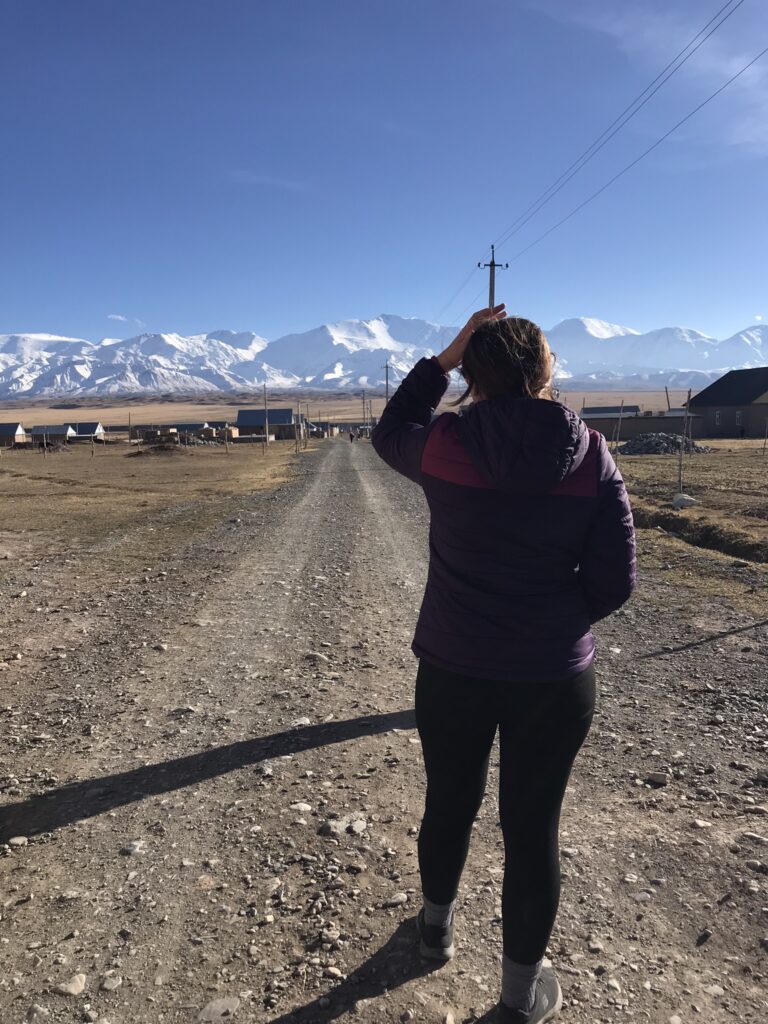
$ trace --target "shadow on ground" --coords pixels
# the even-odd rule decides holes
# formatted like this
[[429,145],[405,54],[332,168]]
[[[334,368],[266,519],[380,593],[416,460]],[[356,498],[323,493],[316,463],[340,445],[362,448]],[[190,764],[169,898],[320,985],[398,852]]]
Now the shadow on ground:
[[645,660],[663,657],[692,650],[708,644],[717,642],[725,638],[748,632],[768,625],[768,618],[740,627],[736,627],[685,643],[676,647],[671,647],[635,656],[639,660]]
[[[355,1004],[363,1000],[380,998],[390,991],[410,981],[427,975],[444,966],[441,962],[423,960],[419,953],[415,917],[401,923],[386,943],[358,968],[346,977],[338,986],[301,1007],[282,1013],[270,1019],[270,1024],[323,1024],[337,1019],[351,1010]],[[386,1012],[386,1007],[383,1003],[378,1009],[383,1016]],[[383,1020],[394,1018],[381,1016]],[[326,998],[330,1005],[324,1005]]]
[[14,836],[30,836],[53,832],[60,828],[104,813],[120,806],[196,784],[265,760],[393,730],[415,728],[414,712],[407,710],[308,726],[249,740],[241,741],[198,753],[112,775],[78,781],[16,803],[0,807],[0,843]]

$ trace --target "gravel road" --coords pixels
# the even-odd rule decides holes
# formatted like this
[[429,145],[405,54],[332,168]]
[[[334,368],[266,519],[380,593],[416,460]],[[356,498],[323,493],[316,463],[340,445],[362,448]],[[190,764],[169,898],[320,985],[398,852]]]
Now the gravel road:
[[[369,444],[334,439],[298,459],[295,479],[281,489],[236,498],[202,542],[183,537],[188,505],[92,554],[87,565],[57,555],[12,569],[3,582],[0,656],[0,1021],[190,1024],[194,1022],[484,1021],[498,994],[502,855],[493,769],[459,900],[457,959],[437,970],[415,954],[414,915],[419,903],[416,840],[422,800],[422,767],[411,711],[415,663],[408,648],[425,578],[428,515],[420,490],[380,464]],[[648,556],[655,538],[641,534],[641,585],[631,604],[599,628],[600,711],[575,773],[562,821],[563,904],[550,949],[566,995],[562,1019],[580,1024],[632,1020],[682,1024],[768,1020],[768,721],[765,702],[768,635],[764,569],[678,546],[686,583]],[[704,585],[720,574],[736,574],[749,601],[713,598]]]

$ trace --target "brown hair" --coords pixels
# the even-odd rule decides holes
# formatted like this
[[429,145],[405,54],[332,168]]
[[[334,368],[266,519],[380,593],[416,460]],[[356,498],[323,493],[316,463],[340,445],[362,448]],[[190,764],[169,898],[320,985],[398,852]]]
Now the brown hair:
[[551,376],[555,358],[540,327],[525,318],[507,318],[485,323],[472,334],[464,352],[461,369],[468,388],[455,404],[463,403],[474,388],[486,399],[508,396],[527,398],[553,398],[551,387]]

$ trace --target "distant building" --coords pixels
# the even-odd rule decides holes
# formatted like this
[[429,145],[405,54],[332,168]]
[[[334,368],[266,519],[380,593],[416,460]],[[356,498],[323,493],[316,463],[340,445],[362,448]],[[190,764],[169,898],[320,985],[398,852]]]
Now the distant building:
[[615,418],[620,415],[623,417],[631,417],[641,415],[641,408],[637,405],[625,405],[622,410],[622,406],[605,406],[583,407],[580,413],[581,419],[608,418]]
[[71,424],[58,424],[56,425],[36,425],[32,427],[30,433],[34,443],[39,444],[46,442],[64,442],[76,437],[76,433]]
[[271,408],[266,412],[263,408],[243,409],[238,411],[236,425],[240,438],[254,435],[263,436],[265,432],[265,424],[268,424],[269,435],[278,440],[289,439],[295,439],[298,432],[302,437],[305,420],[303,415],[295,413],[292,408]]
[[81,441],[104,441],[105,429],[100,422],[86,422],[73,424],[76,436],[72,440]]
[[10,422],[6,423],[0,423],[0,447],[10,447],[16,444],[24,444],[28,439],[26,433],[22,424],[15,422]]
[[[625,406],[623,412],[619,415],[619,407],[600,407],[582,408],[580,415],[587,426],[603,434],[609,441],[616,440],[624,441],[646,433],[658,433],[682,434],[684,427],[691,438],[699,438],[705,436],[705,427],[703,417],[690,413],[687,419],[685,410],[669,410],[655,414],[651,411],[642,412],[638,406]],[[593,413],[592,409],[600,409]]]
[[693,397],[690,402],[690,409],[703,417],[705,424],[705,436],[715,438],[764,437],[768,420],[768,366],[751,369],[732,370]]
[[313,427],[320,432],[326,437],[330,437],[339,436],[340,430],[338,423],[329,421],[315,421]]
[[182,423],[174,424],[174,428],[179,437],[184,439],[193,438],[199,438],[204,436],[204,432],[208,429],[209,424],[206,422],[191,422],[189,423]]

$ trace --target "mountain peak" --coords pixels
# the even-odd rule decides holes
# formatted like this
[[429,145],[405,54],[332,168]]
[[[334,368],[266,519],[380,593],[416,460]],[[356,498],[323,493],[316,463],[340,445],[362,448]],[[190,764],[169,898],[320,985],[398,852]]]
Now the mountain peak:
[[[195,335],[149,332],[125,339],[103,338],[99,343],[49,334],[0,334],[0,398],[35,396],[214,391],[245,391],[262,387],[369,388],[383,386],[386,363],[391,385],[402,379],[418,359],[438,352],[454,338],[457,327],[436,324],[416,317],[384,312],[368,320],[346,319],[268,342],[254,332],[222,329]],[[681,373],[711,377],[731,368],[746,368],[768,364],[768,324],[753,325],[721,342],[691,328],[667,327],[645,333],[589,316],[564,319],[546,332],[558,357],[559,377],[586,376],[618,386],[630,377],[634,382]]]
[[629,335],[637,335],[641,333],[632,328],[611,323],[600,319],[587,317],[576,317],[562,320],[555,325],[548,334],[565,330],[581,330],[593,338],[604,339],[615,337],[621,337]]

